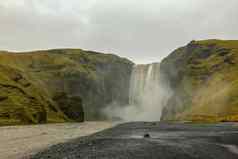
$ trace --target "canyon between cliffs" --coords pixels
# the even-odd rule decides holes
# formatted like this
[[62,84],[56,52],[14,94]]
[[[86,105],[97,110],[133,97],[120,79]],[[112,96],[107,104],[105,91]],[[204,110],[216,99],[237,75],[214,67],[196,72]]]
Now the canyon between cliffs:
[[13,53],[4,51],[0,51],[0,125],[8,125],[71,122],[106,120],[139,121],[190,121],[199,122],[238,121],[238,67],[237,63],[238,41],[232,40],[205,40],[203,41],[192,41],[187,45],[177,49],[159,63],[155,63],[146,65],[136,65],[130,60],[110,54],[105,54],[77,49],[63,49],[47,50],[22,53]]
[[[192,41],[186,45],[177,49],[159,63],[145,64],[136,64],[129,60],[112,54],[106,54],[78,49],[58,49],[16,53],[4,51],[0,51],[0,126],[44,124],[46,129],[40,136],[52,138],[51,132],[62,136],[61,140],[54,141],[47,143],[43,147],[36,145],[34,151],[42,149],[57,143],[57,145],[37,154],[31,158],[138,158],[155,158],[162,157],[171,159],[175,157],[183,159],[198,158],[214,158],[214,154],[220,154],[218,158],[238,158],[237,137],[238,127],[236,123],[238,119],[238,40],[204,40],[202,41]],[[108,121],[105,123],[101,122],[102,127],[96,123],[92,124],[95,129],[82,135],[79,134],[80,125],[86,124],[86,129],[89,121]],[[54,123],[62,123],[66,129],[79,133],[78,135],[73,134],[66,136],[58,133],[63,131],[57,127],[47,127]],[[113,126],[113,128],[79,139],[74,138],[91,134]],[[5,136],[8,129],[20,130],[16,127],[2,127]],[[37,132],[37,126],[27,128]],[[204,152],[203,147],[209,148],[210,152]],[[22,126],[22,132],[27,127]],[[65,134],[71,133],[65,129]],[[58,142],[67,142],[59,145]],[[117,123],[132,122],[124,124]],[[191,150],[192,154],[186,152]],[[164,154],[159,153],[164,150]]]

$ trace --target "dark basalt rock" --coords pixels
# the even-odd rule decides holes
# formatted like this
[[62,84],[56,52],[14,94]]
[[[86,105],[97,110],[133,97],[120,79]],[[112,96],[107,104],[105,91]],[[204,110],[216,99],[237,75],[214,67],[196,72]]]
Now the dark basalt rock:
[[8,96],[0,96],[0,101],[3,101],[8,99]]
[[81,97],[77,96],[79,97],[75,96],[71,97],[64,92],[58,92],[53,98],[53,99],[68,118],[73,120],[76,121],[80,122],[84,121],[83,103]]
[[146,138],[151,138],[150,134],[148,133],[146,133],[146,135],[145,133],[143,137]]

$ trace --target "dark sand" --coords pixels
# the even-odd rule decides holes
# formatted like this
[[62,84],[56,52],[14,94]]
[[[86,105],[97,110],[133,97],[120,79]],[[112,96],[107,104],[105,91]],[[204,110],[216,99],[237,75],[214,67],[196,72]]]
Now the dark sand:
[[[95,134],[87,137],[76,139],[66,143],[56,145],[32,157],[32,159],[44,159],[48,158],[55,159],[126,159],[238,159],[238,125],[234,123],[218,124],[178,124],[152,123],[138,122],[136,123],[128,123],[119,125],[115,127]],[[146,134],[150,134],[148,135],[144,136]]]

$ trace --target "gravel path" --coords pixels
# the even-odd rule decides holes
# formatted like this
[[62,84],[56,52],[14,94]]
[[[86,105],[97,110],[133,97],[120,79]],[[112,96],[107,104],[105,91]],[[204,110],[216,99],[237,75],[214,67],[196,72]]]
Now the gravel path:
[[86,122],[84,123],[75,123],[53,124],[42,125],[26,126],[18,126],[0,127],[0,159],[19,159],[33,154],[55,144],[66,142],[72,139],[92,134],[99,131],[109,128],[115,125],[114,123],[106,122]]
[[135,123],[128,123],[122,124],[110,129],[85,137],[80,138],[64,143],[53,146],[47,150],[39,153],[31,158],[33,159],[47,159],[45,158],[54,159],[238,159],[238,127],[236,123],[216,124],[177,124],[155,123],[137,122]]

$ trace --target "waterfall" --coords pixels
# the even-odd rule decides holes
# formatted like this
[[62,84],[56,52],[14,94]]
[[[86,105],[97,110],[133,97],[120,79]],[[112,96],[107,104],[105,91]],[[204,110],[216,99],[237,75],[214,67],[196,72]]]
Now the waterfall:
[[164,93],[162,82],[160,74],[160,64],[156,63],[152,64],[146,65],[136,65],[133,70],[131,77],[130,88],[130,105],[138,108],[138,113],[134,118],[138,120],[149,121],[157,120],[156,121],[160,120],[162,109],[164,105],[165,96],[163,95]]
[[119,106],[115,103],[106,108],[106,114],[110,116],[110,118],[117,118],[121,119],[125,121],[159,121],[161,117],[162,110],[169,98],[171,94],[171,92],[166,82],[163,78],[163,76],[160,71],[160,63],[152,63],[154,64],[140,65],[135,65],[131,74],[129,98],[129,106]]

